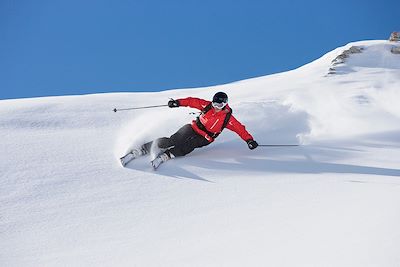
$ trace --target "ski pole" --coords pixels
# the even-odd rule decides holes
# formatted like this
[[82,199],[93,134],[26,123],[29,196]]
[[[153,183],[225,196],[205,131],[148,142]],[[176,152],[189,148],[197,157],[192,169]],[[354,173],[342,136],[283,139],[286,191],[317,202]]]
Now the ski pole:
[[301,146],[298,144],[261,144],[257,146],[262,147],[288,147],[297,146]]
[[147,106],[140,107],[126,108],[120,109],[114,108],[113,110],[114,112],[121,111],[131,110],[144,109],[153,108],[160,107],[164,107],[169,105],[167,104],[163,104],[165,105],[161,105]]

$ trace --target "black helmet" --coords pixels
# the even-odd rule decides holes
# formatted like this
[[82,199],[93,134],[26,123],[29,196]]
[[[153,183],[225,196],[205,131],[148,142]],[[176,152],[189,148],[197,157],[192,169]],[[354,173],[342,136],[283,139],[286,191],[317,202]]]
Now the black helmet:
[[226,93],[222,92],[219,92],[215,94],[212,101],[214,103],[225,103],[225,105],[228,101],[228,97]]

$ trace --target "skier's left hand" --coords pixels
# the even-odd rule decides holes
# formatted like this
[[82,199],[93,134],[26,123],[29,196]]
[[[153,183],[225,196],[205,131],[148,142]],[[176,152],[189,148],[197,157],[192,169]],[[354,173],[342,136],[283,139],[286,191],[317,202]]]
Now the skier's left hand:
[[247,142],[249,149],[253,150],[254,149],[258,146],[258,144],[255,140],[249,139],[251,140],[247,140]]

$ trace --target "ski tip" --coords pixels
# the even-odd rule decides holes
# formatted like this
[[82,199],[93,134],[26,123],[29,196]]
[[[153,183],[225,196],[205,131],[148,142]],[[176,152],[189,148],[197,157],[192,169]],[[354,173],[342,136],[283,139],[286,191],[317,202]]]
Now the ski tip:
[[157,168],[151,160],[151,162],[152,170],[155,171],[157,170]]
[[125,167],[126,165],[122,159],[121,157],[120,159],[120,163],[122,167]]

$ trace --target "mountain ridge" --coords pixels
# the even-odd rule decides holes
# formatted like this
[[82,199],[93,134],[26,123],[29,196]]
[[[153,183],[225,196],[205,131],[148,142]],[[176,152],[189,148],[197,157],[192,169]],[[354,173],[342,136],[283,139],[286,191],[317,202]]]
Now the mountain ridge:
[[[249,266],[397,266],[400,259],[397,249],[400,245],[399,222],[400,178],[400,110],[398,106],[400,81],[399,55],[391,54],[387,41],[364,41],[349,44],[328,53],[312,63],[291,71],[223,85],[202,88],[169,90],[155,93],[113,93],[77,96],[49,97],[0,101],[0,143],[3,152],[0,156],[0,260],[2,266]],[[113,108],[166,104],[169,99],[191,96],[209,99],[216,91],[225,91],[229,96],[235,117],[241,121],[260,144],[299,143],[300,147],[260,148],[250,151],[245,142],[232,132],[225,130],[212,145],[199,149],[184,157],[169,160],[154,173],[149,163],[151,156],[138,159],[122,168],[118,158],[131,148],[161,136],[168,136],[195,117],[190,108],[170,109],[166,107],[114,113]],[[350,55],[341,66],[342,74],[326,75],[334,58],[354,45],[365,47],[362,53]],[[370,56],[375,53],[388,56],[387,67],[380,61],[373,65],[380,57]]]

